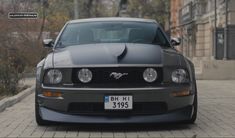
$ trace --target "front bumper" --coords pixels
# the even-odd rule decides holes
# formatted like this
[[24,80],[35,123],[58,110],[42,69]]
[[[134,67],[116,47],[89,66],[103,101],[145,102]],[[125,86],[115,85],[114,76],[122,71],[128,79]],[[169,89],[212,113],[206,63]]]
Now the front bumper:
[[116,117],[98,116],[80,115],[76,115],[66,114],[47,109],[48,108],[40,107],[40,113],[42,117],[42,119],[57,122],[76,123],[92,123],[90,124],[98,123],[102,123],[109,124],[113,123],[117,124],[126,123],[163,123],[176,122],[185,121],[190,119],[192,115],[193,107],[191,106],[189,106],[184,108],[176,110],[175,111],[164,114],[158,115],[137,115],[125,117]]
[[[40,107],[39,108],[42,119],[50,121],[62,122],[79,123],[146,123],[169,122],[174,122],[186,120],[190,119],[193,111],[193,105],[194,94],[188,95],[190,96],[176,97],[172,96],[172,92],[183,91],[181,90],[189,89],[189,86],[170,86],[164,87],[132,88],[68,88],[48,87],[42,86],[40,90],[38,90],[37,95],[37,101]],[[89,114],[72,114],[68,112],[68,108],[70,103],[74,103],[78,102],[83,103],[104,103],[104,95],[114,95],[112,94],[120,95],[127,94],[133,96],[133,102],[139,103],[146,102],[152,103],[157,102],[161,102],[166,104],[167,108],[166,112],[157,114],[132,114],[124,116],[113,116],[102,114],[104,115],[96,115],[95,113]],[[42,91],[60,92],[63,94],[62,97],[55,98],[49,97],[45,97],[42,95]]]

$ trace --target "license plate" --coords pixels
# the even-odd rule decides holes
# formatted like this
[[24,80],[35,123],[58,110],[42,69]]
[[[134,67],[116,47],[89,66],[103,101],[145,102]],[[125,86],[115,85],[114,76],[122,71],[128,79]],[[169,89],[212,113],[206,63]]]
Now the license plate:
[[133,96],[105,96],[104,99],[104,109],[109,110],[131,110],[133,107]]

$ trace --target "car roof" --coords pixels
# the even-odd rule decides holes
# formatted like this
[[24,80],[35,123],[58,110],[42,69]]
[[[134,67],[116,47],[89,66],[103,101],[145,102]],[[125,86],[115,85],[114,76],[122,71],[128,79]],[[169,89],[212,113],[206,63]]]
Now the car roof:
[[71,20],[67,22],[69,23],[73,23],[88,22],[95,22],[110,21],[126,21],[141,22],[148,22],[157,23],[155,20],[151,19],[136,18],[122,17],[107,17],[103,18],[91,18],[83,19]]

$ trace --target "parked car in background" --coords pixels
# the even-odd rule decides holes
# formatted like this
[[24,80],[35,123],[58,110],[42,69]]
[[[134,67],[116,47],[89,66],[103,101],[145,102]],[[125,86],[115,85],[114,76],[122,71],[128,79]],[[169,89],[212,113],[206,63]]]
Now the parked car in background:
[[56,40],[48,39],[43,41],[45,47],[50,47],[53,49],[37,66],[35,109],[36,120],[39,125],[45,125],[51,122],[82,123],[151,123],[174,122],[183,122],[192,123],[196,120],[197,112],[197,90],[193,63],[176,51],[157,22],[149,19],[125,18],[94,18],[92,19],[83,19],[68,21],[59,34]]

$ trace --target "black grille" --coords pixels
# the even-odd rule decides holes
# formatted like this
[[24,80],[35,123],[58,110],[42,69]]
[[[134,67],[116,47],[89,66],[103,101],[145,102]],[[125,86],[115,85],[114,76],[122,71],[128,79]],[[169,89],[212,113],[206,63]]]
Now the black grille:
[[[132,68],[126,67],[116,67],[111,68],[88,68],[91,70],[93,74],[93,78],[91,82],[85,85],[100,84],[144,84],[146,85],[150,83],[145,82],[143,78],[143,71],[147,68],[139,67]],[[78,76],[77,74],[79,70],[78,68],[72,70],[72,80],[74,84],[79,84],[81,83],[78,78],[77,76]],[[123,73],[127,73],[129,74],[121,77],[122,78],[116,79],[114,77],[110,77],[110,75],[112,72]],[[161,82],[163,77],[162,74],[162,69],[160,68],[154,68],[157,70],[158,74],[158,79],[154,82],[152,83],[159,83]]]
[[96,115],[119,115],[117,116],[124,115],[134,115],[154,114],[162,114],[167,112],[167,107],[166,103],[162,102],[137,102],[133,103],[133,109],[131,110],[105,110],[104,107],[104,103],[85,103],[79,102],[81,103],[70,103],[68,108],[68,112],[72,114],[77,114]]

